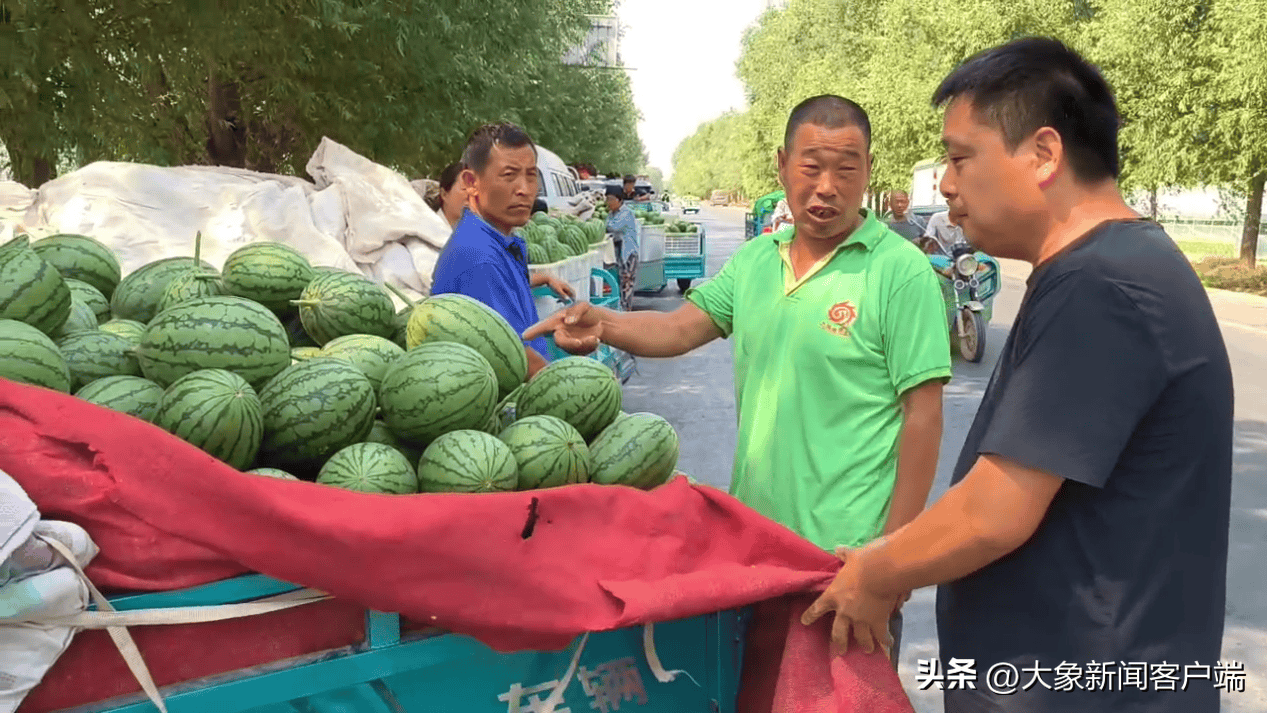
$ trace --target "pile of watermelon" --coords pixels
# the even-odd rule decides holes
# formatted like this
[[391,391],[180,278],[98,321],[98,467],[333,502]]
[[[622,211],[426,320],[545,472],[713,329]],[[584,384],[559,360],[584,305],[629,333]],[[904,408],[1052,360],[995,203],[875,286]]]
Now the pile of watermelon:
[[639,218],[643,221],[645,225],[656,226],[665,224],[666,220],[663,214],[650,210],[641,210]]
[[24,235],[0,246],[0,377],[56,390],[158,425],[239,470],[377,493],[488,492],[544,488],[586,482],[653,488],[673,474],[680,444],[672,427],[656,414],[623,414],[620,384],[610,370],[594,359],[571,357],[553,363],[528,380],[526,355],[519,337],[502,317],[478,301],[459,295],[437,295],[397,312],[385,287],[358,273],[311,265],[301,253],[280,243],[250,243],[233,252],[219,270],[202,260],[196,238],[192,258],[162,258],[123,277],[116,257],[104,244],[83,235],[57,235],[32,242]]
[[526,241],[528,248],[528,260],[530,264],[549,264],[585,254],[604,241],[606,229],[604,221],[594,218],[584,222],[572,215],[556,217],[543,212],[535,213],[527,225],[515,229],[514,233]]
[[692,222],[678,219],[666,225],[666,235],[684,235],[697,233],[699,229],[699,225]]

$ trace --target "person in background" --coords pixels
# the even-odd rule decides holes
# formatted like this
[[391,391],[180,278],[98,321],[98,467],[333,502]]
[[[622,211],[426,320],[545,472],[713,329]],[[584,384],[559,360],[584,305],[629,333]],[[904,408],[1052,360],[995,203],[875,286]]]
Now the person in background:
[[639,193],[636,189],[636,178],[632,175],[625,175],[623,178],[623,194],[622,199],[625,201],[646,202],[650,200],[649,194],[645,193]]
[[897,190],[890,193],[889,199],[890,211],[887,221],[889,228],[908,240],[915,241],[924,235],[927,226],[919,217],[909,212],[910,204],[910,197],[905,191]]
[[[511,232],[529,221],[538,183],[535,146],[527,134],[512,123],[481,125],[471,136],[463,156],[460,180],[469,202],[452,235],[439,255],[432,277],[431,295],[460,293],[483,302],[507,320],[519,334],[540,319],[531,290],[544,284],[563,297],[572,298],[574,293],[566,282],[541,274],[529,274],[526,242]],[[547,364],[548,347],[545,339],[534,339],[525,345],[530,377]]]
[[966,242],[966,238],[961,227],[957,223],[949,211],[941,211],[931,216],[922,236],[924,238],[928,238],[936,242],[937,247],[949,256],[953,246],[958,243]]
[[442,171],[439,181],[439,193],[437,203],[433,208],[445,218],[451,227],[455,227],[461,218],[467,203],[466,189],[458,180],[463,168],[463,164],[459,161],[450,164]]
[[771,214],[769,228],[765,232],[776,232],[785,227],[789,227],[794,225],[794,219],[786,198],[779,200]]
[[617,268],[619,276],[621,309],[627,312],[632,310],[632,302],[637,273],[639,248],[639,238],[637,222],[631,208],[626,205],[625,190],[612,186],[607,189],[606,202],[609,213],[607,221],[607,231],[613,234],[613,242],[617,247]]

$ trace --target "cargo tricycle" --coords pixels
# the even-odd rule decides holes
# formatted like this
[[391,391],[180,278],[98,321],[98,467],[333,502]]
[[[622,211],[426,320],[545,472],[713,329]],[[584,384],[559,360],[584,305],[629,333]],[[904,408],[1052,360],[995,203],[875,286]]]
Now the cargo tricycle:
[[929,255],[929,259],[940,280],[947,311],[947,319],[951,333],[951,341],[965,360],[975,363],[984,358],[987,328],[992,315],[993,298],[999,290],[1001,282],[999,264],[995,259],[984,253],[976,250],[966,242],[958,242],[951,246],[949,251],[934,239],[925,237],[916,243]]

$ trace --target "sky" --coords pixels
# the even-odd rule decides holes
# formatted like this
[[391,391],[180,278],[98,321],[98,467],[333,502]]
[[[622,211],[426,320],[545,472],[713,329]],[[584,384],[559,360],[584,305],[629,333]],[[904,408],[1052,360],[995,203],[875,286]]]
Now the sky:
[[624,33],[621,42],[621,56],[630,74],[635,103],[643,115],[639,133],[647,149],[651,166],[660,168],[668,177],[671,173],[673,152],[681,141],[695,132],[699,125],[731,109],[742,110],[745,106],[743,86],[734,74],[744,30],[756,20],[766,7],[766,0],[624,0],[617,11]]

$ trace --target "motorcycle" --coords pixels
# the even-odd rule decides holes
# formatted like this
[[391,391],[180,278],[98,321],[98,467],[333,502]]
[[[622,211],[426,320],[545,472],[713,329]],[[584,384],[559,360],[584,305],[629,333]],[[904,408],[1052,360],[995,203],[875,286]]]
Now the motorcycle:
[[973,364],[979,362],[984,357],[987,328],[992,312],[992,302],[1000,287],[1000,273],[997,261],[962,241],[952,245],[949,252],[938,242],[930,238],[921,238],[918,243],[928,256],[935,272],[942,278],[942,291],[947,305],[947,317],[952,339],[962,357]]

